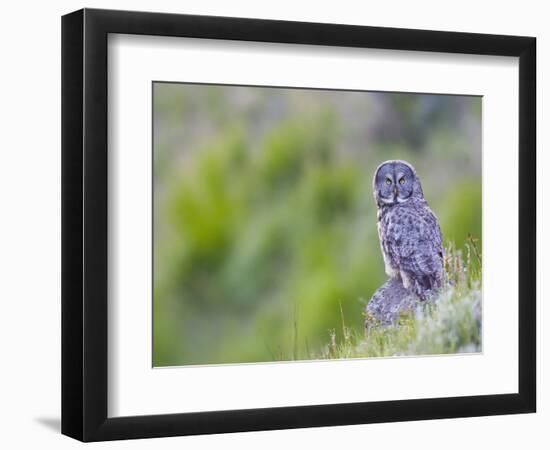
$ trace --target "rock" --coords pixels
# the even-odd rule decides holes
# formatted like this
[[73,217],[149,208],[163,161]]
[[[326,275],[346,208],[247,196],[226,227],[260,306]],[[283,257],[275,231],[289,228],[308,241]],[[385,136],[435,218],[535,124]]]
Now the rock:
[[401,281],[394,279],[390,279],[380,287],[373,295],[366,307],[366,316],[365,327],[369,328],[374,325],[381,325],[386,326],[395,324],[399,318],[402,312],[408,312],[413,310],[419,299],[402,285]]

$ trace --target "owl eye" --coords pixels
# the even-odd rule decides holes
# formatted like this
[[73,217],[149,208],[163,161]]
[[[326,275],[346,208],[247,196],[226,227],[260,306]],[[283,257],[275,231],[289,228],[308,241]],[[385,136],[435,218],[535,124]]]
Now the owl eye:
[[391,185],[392,183],[391,179],[387,178],[385,181],[387,185]]
[[402,178],[399,180],[399,184],[402,185],[405,183],[405,179],[403,178]]

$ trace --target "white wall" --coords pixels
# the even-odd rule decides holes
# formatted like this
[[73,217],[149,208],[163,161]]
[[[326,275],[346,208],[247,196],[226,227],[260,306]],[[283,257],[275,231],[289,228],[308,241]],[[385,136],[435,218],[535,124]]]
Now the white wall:
[[[89,2],[3,2],[1,28],[0,106],[1,116],[0,202],[2,214],[0,222],[0,270],[1,278],[0,341],[2,368],[0,372],[0,441],[4,448],[39,446],[43,448],[73,448],[79,443],[58,434],[60,410],[60,61],[60,15],[84,6],[92,7],[283,19],[536,36],[538,40],[538,148],[549,142],[550,132],[542,126],[548,120],[543,107],[550,103],[550,31],[545,2],[525,0],[520,2],[438,1],[357,2],[341,0],[337,2],[301,1],[281,2],[204,0],[184,2],[128,0]],[[547,448],[550,443],[547,428],[550,421],[550,391],[539,382],[539,414],[529,415],[418,422],[162,439],[97,444],[102,448],[109,446],[140,448],[218,448],[241,449],[309,446],[331,449],[340,447],[430,449],[501,448]],[[541,299],[549,288],[548,276],[539,283],[539,381],[548,378],[550,358],[547,351],[550,331],[542,328],[550,309]],[[548,198],[550,183],[543,178],[543,167],[550,167],[550,157],[539,150],[539,230],[549,227],[548,207],[543,209],[543,198]],[[539,255],[550,248],[550,237],[539,235]],[[548,271],[548,260],[539,257],[539,276]]]

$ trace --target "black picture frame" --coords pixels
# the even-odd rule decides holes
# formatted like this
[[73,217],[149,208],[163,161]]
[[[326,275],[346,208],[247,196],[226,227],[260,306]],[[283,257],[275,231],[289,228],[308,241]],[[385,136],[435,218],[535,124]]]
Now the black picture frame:
[[[62,433],[83,441],[91,441],[341,425],[535,412],[536,406],[536,59],[536,38],[526,37],[265,20],[84,9],[62,17]],[[107,328],[108,183],[107,170],[107,37],[109,33],[183,37],[387,49],[519,57],[519,293],[519,380],[518,393],[490,395],[271,408],[109,418],[107,414],[108,385]]]

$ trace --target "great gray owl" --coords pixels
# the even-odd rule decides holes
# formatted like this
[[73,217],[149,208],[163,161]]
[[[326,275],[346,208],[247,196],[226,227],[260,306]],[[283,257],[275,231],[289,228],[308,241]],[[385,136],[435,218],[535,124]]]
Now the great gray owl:
[[394,160],[382,163],[375,171],[373,182],[374,197],[378,208],[378,232],[387,275],[391,278],[401,282],[404,288],[422,300],[426,300],[433,293],[443,286],[443,253],[441,231],[436,217],[429,207],[424,197],[420,181],[414,168],[405,161]]

